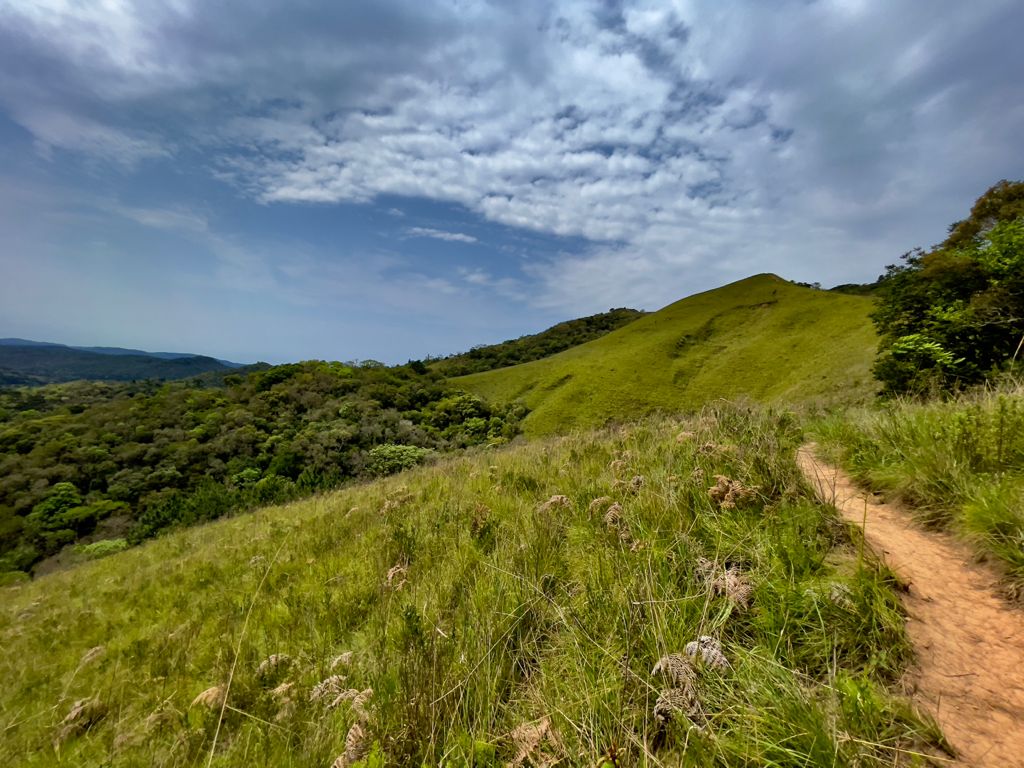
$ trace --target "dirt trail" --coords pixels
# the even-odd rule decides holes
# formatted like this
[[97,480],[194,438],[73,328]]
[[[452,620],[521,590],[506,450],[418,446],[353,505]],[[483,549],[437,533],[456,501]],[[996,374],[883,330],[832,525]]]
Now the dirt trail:
[[1024,613],[1004,603],[997,595],[996,577],[987,569],[974,563],[970,549],[947,534],[922,530],[898,507],[878,502],[857,487],[846,473],[815,458],[813,444],[799,450],[798,465],[824,501],[835,505],[845,519],[861,526],[866,518],[865,537],[869,545],[910,588],[903,601],[909,615],[907,629],[917,654],[916,697],[937,719],[948,739],[959,753],[959,764],[974,768],[1024,766]]

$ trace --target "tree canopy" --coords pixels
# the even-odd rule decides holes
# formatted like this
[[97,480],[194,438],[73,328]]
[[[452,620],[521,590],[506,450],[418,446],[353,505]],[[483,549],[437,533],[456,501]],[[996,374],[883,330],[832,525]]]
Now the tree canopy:
[[1024,182],[1001,181],[976,201],[969,218],[951,226],[948,239],[928,252],[919,249],[903,256],[901,264],[890,265],[880,282],[878,306],[873,318],[881,338],[874,371],[886,394],[917,393],[978,383],[1008,364],[1019,354],[1024,330]]

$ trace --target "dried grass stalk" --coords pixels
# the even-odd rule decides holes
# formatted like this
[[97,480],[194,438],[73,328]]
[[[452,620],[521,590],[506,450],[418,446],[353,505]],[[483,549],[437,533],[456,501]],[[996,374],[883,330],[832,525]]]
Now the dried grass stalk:
[[223,685],[216,685],[205,690],[196,696],[191,703],[190,708],[199,705],[211,709],[218,709],[224,704],[226,696],[226,687]]

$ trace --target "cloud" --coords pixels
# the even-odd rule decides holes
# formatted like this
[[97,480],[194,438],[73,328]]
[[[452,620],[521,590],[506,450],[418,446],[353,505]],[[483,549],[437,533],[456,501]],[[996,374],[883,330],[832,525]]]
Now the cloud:
[[[1002,177],[1024,176],[1019,137],[1024,131],[1024,54],[1014,35],[1024,22],[1024,8],[1009,0],[937,1],[928,13],[878,0],[758,3],[636,0],[522,4],[378,2],[363,7],[263,2],[256,11],[233,0],[223,3],[127,1],[99,6],[50,0],[0,8],[0,105],[48,151],[64,150],[133,166],[191,149],[221,178],[261,204],[366,204],[391,196],[455,203],[486,222],[573,241],[564,251],[527,257],[503,289],[541,308],[575,313],[628,302],[649,307],[751,272],[773,270],[794,278],[839,282],[869,279],[903,249],[941,239],[941,225],[957,218],[985,187]],[[474,235],[415,226],[406,235],[472,244]],[[457,283],[498,291],[500,281],[484,269],[453,278]]]
[[473,243],[478,242],[477,238],[463,233],[451,232],[431,228],[419,227],[410,227],[405,229],[405,233],[411,237],[423,237],[452,242]]

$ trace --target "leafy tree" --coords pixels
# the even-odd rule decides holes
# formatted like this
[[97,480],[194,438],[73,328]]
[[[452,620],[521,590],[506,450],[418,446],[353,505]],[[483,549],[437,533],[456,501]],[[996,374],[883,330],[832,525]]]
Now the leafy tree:
[[1001,182],[980,198],[968,220],[955,224],[947,241],[928,252],[919,250],[905,255],[901,265],[891,265],[880,281],[878,306],[873,318],[882,339],[874,371],[886,394],[918,393],[980,382],[1019,355],[1024,330],[1024,182]]

